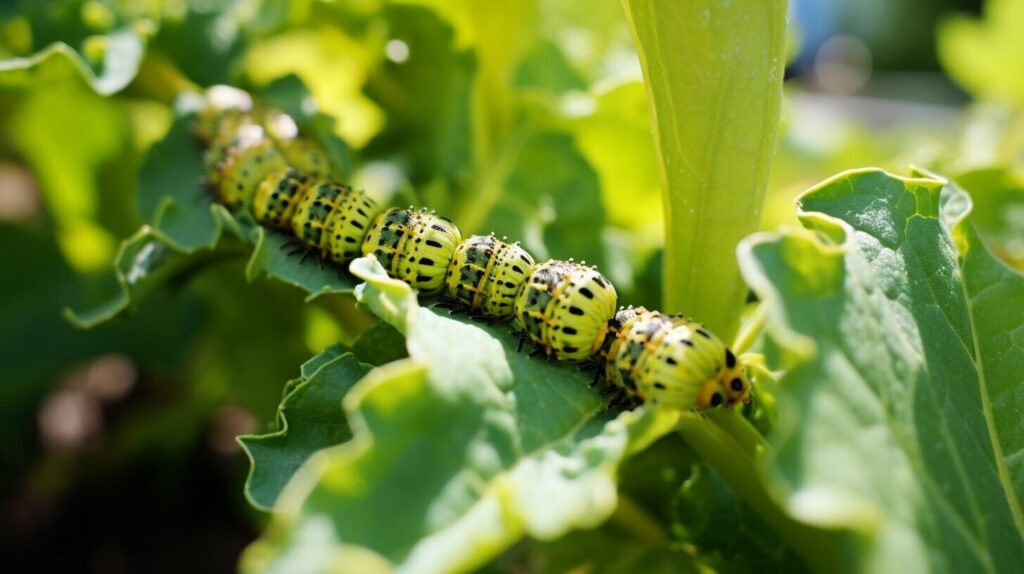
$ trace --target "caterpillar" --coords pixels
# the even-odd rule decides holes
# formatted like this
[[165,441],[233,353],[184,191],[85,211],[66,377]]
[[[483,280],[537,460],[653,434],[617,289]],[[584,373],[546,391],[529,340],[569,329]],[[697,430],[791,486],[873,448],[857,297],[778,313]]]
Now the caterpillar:
[[641,402],[647,401],[673,408],[685,408],[692,405],[704,410],[724,404],[730,407],[751,402],[751,386],[746,374],[733,353],[720,339],[698,323],[681,315],[669,315],[639,307],[623,307],[618,311],[609,323],[609,334],[601,351],[604,358],[606,380]]
[[675,409],[707,409],[751,403],[751,385],[742,366],[728,346],[702,325],[678,314],[672,316],[640,307],[618,307],[616,288],[597,269],[582,262],[553,260],[538,263],[520,244],[490,235],[475,235],[464,240],[458,227],[449,220],[425,209],[382,208],[364,193],[337,181],[326,151],[314,141],[300,135],[293,119],[276,110],[255,111],[251,96],[234,88],[216,87],[207,91],[206,106],[199,114],[193,131],[206,149],[208,183],[218,202],[237,212],[248,212],[258,224],[287,233],[308,252],[340,265],[361,255],[373,255],[391,276],[404,281],[423,295],[436,295],[485,319],[514,321],[523,341],[531,340],[537,352],[558,360],[593,365],[613,387],[626,397]]

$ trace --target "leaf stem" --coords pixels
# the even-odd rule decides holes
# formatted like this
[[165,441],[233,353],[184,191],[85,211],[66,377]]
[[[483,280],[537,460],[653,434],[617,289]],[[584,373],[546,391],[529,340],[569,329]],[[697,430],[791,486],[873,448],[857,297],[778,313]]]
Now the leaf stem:
[[622,0],[645,80],[651,122],[662,183],[665,233],[664,310],[697,316],[727,341],[736,333],[746,292],[735,253],[740,241],[758,228],[779,121],[784,61],[786,0],[734,0],[728,3],[709,0]]
[[747,352],[763,331],[766,313],[763,304],[758,304],[755,309],[741,327],[740,331],[736,337],[732,347],[733,352],[737,355],[741,355]]
[[760,473],[758,459],[769,451],[769,447],[761,435],[734,411],[721,410],[706,417],[689,413],[678,421],[677,430],[698,454],[716,469],[755,512],[765,520],[788,546],[798,553],[812,570],[825,572],[839,571],[837,540],[832,533],[803,524],[788,516],[774,499]]

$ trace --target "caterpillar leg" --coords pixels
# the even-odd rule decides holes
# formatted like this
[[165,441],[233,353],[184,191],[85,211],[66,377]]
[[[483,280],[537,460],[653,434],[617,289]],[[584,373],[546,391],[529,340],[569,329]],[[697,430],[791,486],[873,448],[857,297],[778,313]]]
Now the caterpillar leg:
[[436,307],[447,311],[449,315],[456,313],[462,314],[468,312],[469,306],[456,299],[446,297],[442,297],[433,305]]
[[299,242],[292,237],[289,237],[280,245],[279,250],[283,251],[295,249],[295,247],[301,245]]
[[287,241],[280,248],[282,251],[286,251],[286,257],[292,257],[300,254],[304,254],[310,251],[309,247],[297,241]]
[[550,361],[552,358],[552,353],[548,352],[546,348],[540,345],[535,345],[534,349],[528,356],[531,358],[539,356],[543,357],[545,360]]
[[484,324],[490,326],[494,324],[497,320],[496,318],[485,313],[479,310],[471,310],[466,314],[473,320]]
[[518,338],[516,350],[517,352],[521,352],[523,348],[525,342],[529,340],[529,334],[524,330],[519,330],[516,334],[517,338]]
[[599,389],[598,393],[601,400],[605,402],[606,410],[613,411],[617,411],[632,410],[642,403],[635,397],[619,388],[612,385],[607,385]]

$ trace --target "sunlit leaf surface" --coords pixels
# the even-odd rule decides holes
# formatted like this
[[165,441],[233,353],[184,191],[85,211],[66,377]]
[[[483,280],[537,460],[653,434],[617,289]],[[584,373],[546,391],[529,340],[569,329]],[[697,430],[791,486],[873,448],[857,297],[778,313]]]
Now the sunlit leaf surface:
[[972,208],[967,194],[934,178],[904,179],[875,169],[845,172],[815,187],[800,198],[801,220],[810,230],[755,236],[741,250],[745,276],[768,307],[769,357],[774,366],[789,369],[780,382],[779,427],[772,439],[778,451],[768,468],[784,489],[787,506],[796,517],[819,525],[853,530],[862,567],[869,570],[1002,572],[1015,569],[1024,558],[1024,457],[1024,436],[1021,432],[1024,311],[1024,278],[990,256],[966,218]]

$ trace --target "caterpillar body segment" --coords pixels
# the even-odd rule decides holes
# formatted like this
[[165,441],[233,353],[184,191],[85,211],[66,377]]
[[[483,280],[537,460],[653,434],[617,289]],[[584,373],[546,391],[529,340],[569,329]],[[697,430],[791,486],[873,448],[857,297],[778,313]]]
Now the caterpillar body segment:
[[339,174],[335,174],[327,151],[318,143],[311,139],[303,137],[297,137],[279,144],[282,153],[288,165],[297,170],[307,174],[316,179],[334,179]]
[[327,249],[327,230],[329,220],[344,196],[351,191],[347,186],[337,184],[324,181],[319,181],[313,184],[306,186],[300,198],[295,212],[291,219],[291,229],[294,236],[302,243],[326,255]]
[[660,344],[662,339],[675,325],[686,321],[684,319],[650,311],[643,307],[630,307],[620,309],[609,322],[609,333],[602,351],[604,359],[606,380],[642,402],[651,395],[638,387],[637,381],[640,377],[638,366],[642,359]]
[[276,170],[286,167],[285,159],[270,139],[263,137],[245,138],[228,151],[226,157],[216,168],[219,175],[215,184],[220,202],[231,209],[248,209],[258,187],[267,177]]
[[724,404],[730,407],[750,403],[750,383],[735,356],[718,338],[700,324],[682,316],[671,316],[641,308],[621,308],[610,324],[614,339],[604,347],[606,375],[609,381],[640,401],[650,402],[670,408],[707,410]]
[[581,361],[596,353],[602,347],[608,327],[608,322],[615,313],[617,296],[614,287],[596,269],[569,261],[550,260],[535,266],[516,296],[514,316],[516,323],[545,354],[567,361]]
[[361,254],[361,248],[368,233],[372,222],[379,211],[377,203],[362,191],[354,189],[348,186],[343,186],[345,191],[337,203],[334,212],[328,219],[326,229],[327,251],[331,260],[337,263],[343,263],[356,258]]
[[513,315],[516,295],[535,265],[533,258],[517,243],[508,243],[492,235],[484,236],[472,236],[457,247],[446,274],[446,296],[485,316],[496,319],[507,319]]
[[358,256],[372,219],[377,211],[375,203],[363,193],[354,190],[347,185],[320,181],[305,186],[297,202],[297,206],[291,218],[291,231],[298,240],[311,248],[320,252],[321,257],[341,264]]
[[382,213],[374,220],[362,245],[363,255],[373,254],[392,277],[400,279],[424,294],[434,294],[443,289],[447,270],[462,239],[460,230],[450,221],[423,210],[392,208]]
[[291,220],[307,187],[315,183],[314,177],[290,167],[283,167],[271,172],[258,186],[251,205],[252,213],[256,221],[265,226],[276,229],[286,229],[291,227]]

